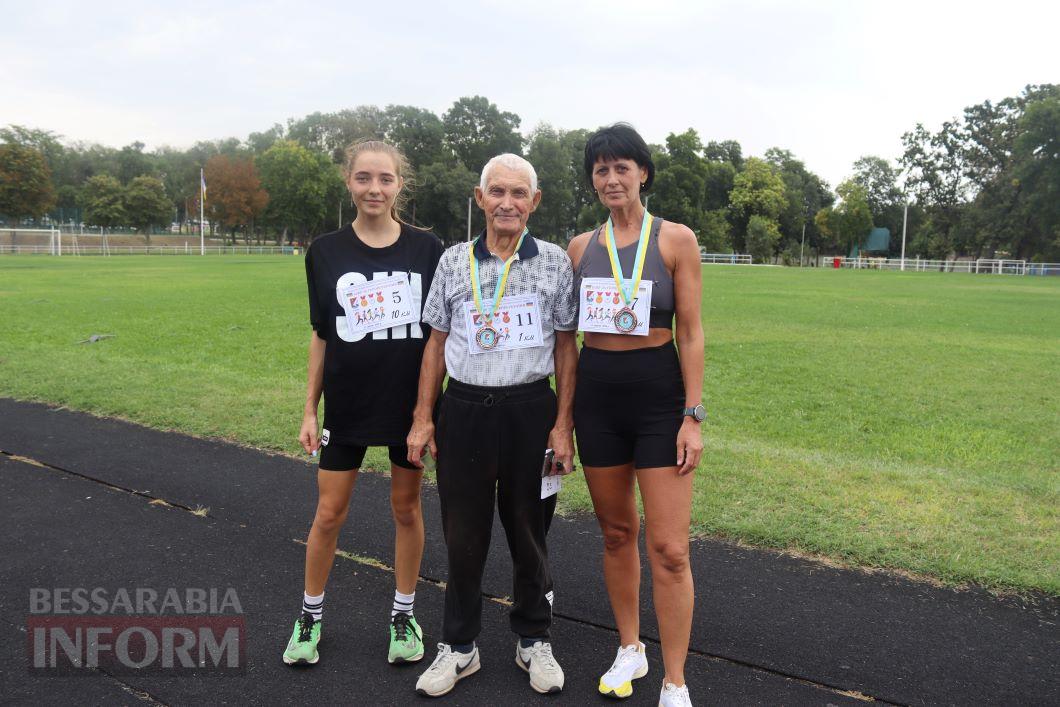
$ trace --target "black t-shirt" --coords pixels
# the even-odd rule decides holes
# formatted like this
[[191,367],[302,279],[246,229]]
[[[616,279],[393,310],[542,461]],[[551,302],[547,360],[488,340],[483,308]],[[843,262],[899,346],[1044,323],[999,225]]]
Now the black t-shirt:
[[398,240],[388,247],[372,248],[359,239],[351,225],[316,238],[308,249],[305,260],[309,298],[310,321],[318,336],[326,342],[323,382],[324,408],[324,428],[328,430],[330,442],[354,445],[398,445],[405,443],[417,395],[418,376],[423,352],[430,329],[419,323],[401,325],[370,333],[351,336],[346,327],[345,312],[338,298],[338,288],[399,274],[408,274],[416,313],[421,314],[423,300],[429,291],[435,270],[444,248],[437,235],[402,224]]

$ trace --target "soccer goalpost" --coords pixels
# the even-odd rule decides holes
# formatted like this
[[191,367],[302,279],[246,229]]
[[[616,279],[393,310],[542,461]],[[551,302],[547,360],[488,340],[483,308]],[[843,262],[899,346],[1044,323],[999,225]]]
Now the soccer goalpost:
[[[52,255],[61,256],[63,244],[60,231],[56,228],[37,229],[17,228],[1,228],[0,234],[10,234],[12,242],[10,246],[0,246],[3,250],[24,249],[41,252],[46,248],[46,252]],[[22,235],[42,237],[46,235],[48,240],[48,246],[29,245],[19,246],[14,243]]]

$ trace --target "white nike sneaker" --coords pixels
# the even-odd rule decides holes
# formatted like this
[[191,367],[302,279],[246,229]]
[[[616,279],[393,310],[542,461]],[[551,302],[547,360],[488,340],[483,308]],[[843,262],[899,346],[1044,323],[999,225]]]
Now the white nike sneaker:
[[666,682],[663,686],[660,696],[659,707],[692,707],[687,686],[685,685],[678,687],[672,683]]
[[470,654],[454,652],[449,644],[439,642],[437,656],[431,665],[418,679],[416,685],[416,691],[419,695],[435,697],[446,694],[451,691],[458,681],[478,671],[480,667],[479,654],[477,645]]
[[598,689],[601,694],[618,698],[627,698],[633,694],[632,680],[640,678],[646,675],[648,671],[648,664],[645,652],[645,644],[639,642],[619,648],[615,660],[610,668],[600,679]]
[[553,656],[550,643],[542,641],[536,641],[530,648],[524,648],[517,641],[516,663],[529,674],[531,687],[539,693],[545,694],[561,692],[564,685],[564,674],[561,668]]

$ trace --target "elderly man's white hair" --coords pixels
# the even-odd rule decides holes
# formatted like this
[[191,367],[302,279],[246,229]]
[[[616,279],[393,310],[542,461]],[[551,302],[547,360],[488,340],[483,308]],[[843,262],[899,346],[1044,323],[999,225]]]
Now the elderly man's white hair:
[[502,166],[514,171],[523,173],[528,177],[532,194],[538,192],[538,182],[536,172],[531,163],[520,156],[510,153],[503,153],[490,159],[483,168],[480,180],[480,188],[485,191],[491,171],[497,166]]

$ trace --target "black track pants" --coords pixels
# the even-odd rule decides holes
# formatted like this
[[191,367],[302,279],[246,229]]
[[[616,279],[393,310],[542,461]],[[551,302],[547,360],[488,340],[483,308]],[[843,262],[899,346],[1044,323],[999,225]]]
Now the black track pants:
[[506,535],[514,567],[514,605],[510,613],[511,629],[526,638],[548,638],[551,621],[552,584],[548,561],[546,537],[556,504],[556,495],[540,500],[541,472],[548,436],[556,419],[557,401],[546,379],[529,384],[502,388],[473,387],[451,379],[439,405],[436,435],[438,454],[437,481],[449,564],[442,640],[453,645],[473,642],[481,630],[481,583],[491,537],[495,503]]

